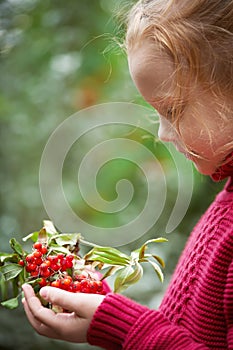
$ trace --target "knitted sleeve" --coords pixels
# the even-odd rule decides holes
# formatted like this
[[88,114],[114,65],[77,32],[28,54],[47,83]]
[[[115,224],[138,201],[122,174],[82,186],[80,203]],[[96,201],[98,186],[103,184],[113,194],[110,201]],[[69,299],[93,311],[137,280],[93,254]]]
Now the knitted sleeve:
[[118,350],[122,349],[127,350],[172,350],[170,349],[182,350],[186,349],[193,350],[208,350],[207,346],[193,341],[190,334],[183,328],[178,326],[172,325],[159,311],[151,310],[146,307],[136,303],[121,295],[110,293],[106,297],[97,310],[92,321],[88,331],[88,342],[93,345],[96,345],[109,350]]
[[231,350],[233,349],[233,261],[229,268],[228,273],[227,280],[224,297],[224,311],[226,316],[226,320],[228,329],[228,349]]

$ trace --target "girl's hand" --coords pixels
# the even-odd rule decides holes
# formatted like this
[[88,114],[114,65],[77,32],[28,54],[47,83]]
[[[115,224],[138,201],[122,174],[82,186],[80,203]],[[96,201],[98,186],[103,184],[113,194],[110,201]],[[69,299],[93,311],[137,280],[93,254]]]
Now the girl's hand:
[[58,305],[65,309],[70,311],[70,313],[56,313],[50,309],[43,307],[38,297],[37,298],[31,286],[27,284],[23,285],[24,299],[22,300],[27,317],[33,328],[41,335],[51,338],[80,343],[87,341],[87,332],[93,316],[97,308],[103,300],[105,296],[96,294],[74,293],[69,292],[53,287],[43,287],[40,291],[41,297],[52,304]]

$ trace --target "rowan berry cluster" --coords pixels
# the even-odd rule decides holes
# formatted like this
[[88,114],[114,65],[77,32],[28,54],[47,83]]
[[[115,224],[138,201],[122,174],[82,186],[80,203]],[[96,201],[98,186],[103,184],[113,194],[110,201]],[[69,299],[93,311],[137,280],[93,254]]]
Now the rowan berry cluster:
[[24,266],[30,277],[36,281],[40,287],[47,286],[47,285],[69,291],[74,293],[79,292],[86,293],[105,294],[102,281],[96,280],[88,273],[84,271],[84,273],[75,273],[73,267],[74,256],[71,254],[66,255],[62,253],[54,254],[48,254],[48,250],[46,246],[39,242],[34,243],[32,253],[27,255],[24,259],[19,260],[19,265]]

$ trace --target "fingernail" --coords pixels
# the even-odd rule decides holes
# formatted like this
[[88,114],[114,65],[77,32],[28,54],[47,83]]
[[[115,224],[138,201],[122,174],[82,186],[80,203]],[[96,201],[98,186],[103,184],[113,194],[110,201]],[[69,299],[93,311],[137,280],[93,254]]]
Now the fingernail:
[[44,288],[41,288],[40,292],[40,296],[45,299],[46,299],[48,295],[48,291],[46,287],[42,287]]
[[27,284],[25,282],[22,286],[22,290],[24,291]]

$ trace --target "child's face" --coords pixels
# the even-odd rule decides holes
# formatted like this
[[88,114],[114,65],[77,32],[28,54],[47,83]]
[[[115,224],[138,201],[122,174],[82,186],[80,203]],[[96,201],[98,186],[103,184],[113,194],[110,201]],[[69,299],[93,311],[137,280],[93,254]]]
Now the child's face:
[[188,100],[185,102],[185,92],[182,104],[182,116],[179,122],[179,133],[169,119],[174,102],[174,97],[170,91],[173,91],[174,77],[173,79],[174,69],[171,60],[158,51],[155,51],[155,45],[145,41],[141,46],[133,49],[129,52],[128,56],[130,72],[133,80],[138,89],[147,102],[151,104],[158,112],[160,121],[159,134],[159,138],[163,141],[172,142],[179,152],[183,153],[186,157],[192,160],[200,173],[210,175],[214,172],[226,155],[221,153],[219,149],[232,140],[233,130],[232,115],[226,119],[220,118],[219,106],[210,93],[202,91],[198,86],[194,87]]

